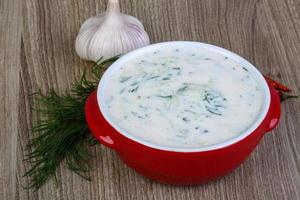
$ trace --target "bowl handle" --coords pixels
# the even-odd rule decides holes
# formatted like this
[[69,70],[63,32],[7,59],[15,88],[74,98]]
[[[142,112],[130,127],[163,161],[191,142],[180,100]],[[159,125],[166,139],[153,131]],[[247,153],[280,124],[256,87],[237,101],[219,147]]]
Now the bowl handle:
[[97,100],[97,93],[98,92],[94,91],[89,96],[86,101],[85,106],[85,111],[86,121],[89,127],[91,132],[98,141],[107,147],[115,149],[116,147],[116,142],[111,134],[111,133],[115,131],[111,129],[113,128],[109,126],[100,112]]
[[277,92],[270,82],[267,80],[266,80],[268,84],[270,92],[270,105],[269,112],[267,116],[267,123],[266,132],[268,132],[272,130],[278,125],[281,113],[280,108],[280,98]]

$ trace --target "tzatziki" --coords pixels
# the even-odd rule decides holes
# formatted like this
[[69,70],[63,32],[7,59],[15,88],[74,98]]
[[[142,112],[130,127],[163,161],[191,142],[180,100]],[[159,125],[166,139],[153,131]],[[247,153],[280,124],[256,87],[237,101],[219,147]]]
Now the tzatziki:
[[224,55],[207,49],[200,48],[177,48],[167,47],[145,52],[124,63],[116,72],[112,73],[104,92],[105,98],[104,104],[112,121],[124,130],[138,138],[157,145],[173,147],[203,147],[217,144],[238,136],[251,126],[261,111],[263,102],[263,93],[255,77],[250,70]]

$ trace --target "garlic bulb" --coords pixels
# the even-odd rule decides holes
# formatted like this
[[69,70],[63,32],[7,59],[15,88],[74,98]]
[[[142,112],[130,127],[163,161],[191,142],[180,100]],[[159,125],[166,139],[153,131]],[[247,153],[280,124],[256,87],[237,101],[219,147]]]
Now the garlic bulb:
[[119,0],[109,0],[106,12],[102,14],[92,17],[86,20],[82,25],[77,36],[75,44],[75,48],[77,53],[82,59],[96,61],[101,57],[105,58],[109,58],[117,55],[126,53],[132,50],[149,44],[149,37],[147,33],[146,33],[142,24],[137,18],[127,15],[120,13]]

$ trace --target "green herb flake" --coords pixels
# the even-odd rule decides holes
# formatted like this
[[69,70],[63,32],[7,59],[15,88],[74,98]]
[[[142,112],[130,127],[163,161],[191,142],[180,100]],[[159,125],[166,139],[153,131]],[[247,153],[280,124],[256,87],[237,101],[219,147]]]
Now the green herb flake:
[[183,84],[185,85],[177,90],[177,94],[181,94],[182,93],[186,90],[187,90],[188,86],[187,84]]
[[157,75],[154,75],[156,76],[152,76],[147,79],[147,80],[156,79],[154,78],[159,78],[161,76]]
[[223,114],[215,112],[209,109],[206,110],[212,114],[221,116]]
[[140,86],[136,86],[135,88],[129,90],[128,92],[133,93],[137,91],[139,87]]
[[123,83],[132,78],[132,76],[123,76],[122,78],[121,76],[119,82],[122,83]]
[[188,118],[184,117],[181,119],[186,122],[189,122],[190,120]]
[[174,96],[172,95],[167,95],[165,96],[161,95],[157,95],[157,97],[164,98],[168,98],[170,99]]
[[242,69],[248,72],[248,69],[244,67],[242,67]]

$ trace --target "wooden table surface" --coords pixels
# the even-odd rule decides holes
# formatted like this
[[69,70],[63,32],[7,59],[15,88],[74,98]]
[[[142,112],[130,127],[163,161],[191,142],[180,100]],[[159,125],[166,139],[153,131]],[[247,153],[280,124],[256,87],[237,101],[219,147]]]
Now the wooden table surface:
[[[282,117],[278,128],[266,135],[251,156],[234,172],[219,180],[198,186],[177,186],[163,185],[149,180],[137,174],[122,163],[114,151],[99,145],[91,148],[94,156],[91,160],[92,168],[90,174],[93,178],[91,182],[87,182],[70,172],[62,165],[57,174],[61,177],[58,185],[52,180],[37,192],[28,191],[22,188],[27,185],[29,180],[21,177],[30,166],[23,162],[26,144],[32,136],[30,129],[36,117],[30,109],[31,100],[27,96],[40,88],[45,91],[52,87],[61,92],[69,88],[76,77],[80,77],[83,66],[92,64],[79,59],[74,50],[74,41],[81,23],[88,17],[104,11],[107,1],[100,0],[0,0],[0,99],[0,124],[1,128],[0,149],[0,199],[6,200],[17,199],[55,199],[59,200],[118,199],[135,199],[139,200],[150,199],[177,199],[181,200],[194,199],[261,199],[300,200],[300,100],[291,100],[282,104]],[[124,12],[138,17],[143,23],[153,43],[172,40],[189,40],[205,42],[224,47],[248,59],[264,73],[281,81],[292,88],[296,93],[300,94],[300,0],[127,0],[121,0],[121,7]]]

